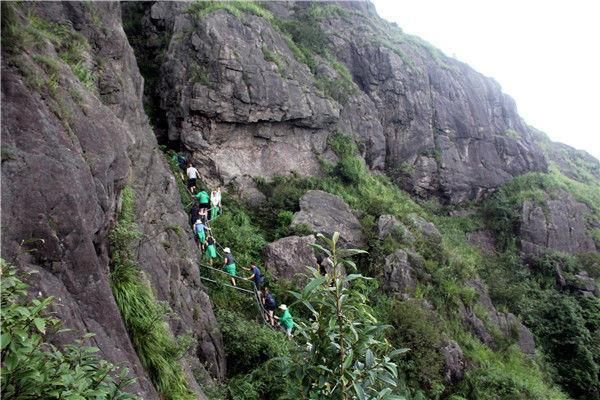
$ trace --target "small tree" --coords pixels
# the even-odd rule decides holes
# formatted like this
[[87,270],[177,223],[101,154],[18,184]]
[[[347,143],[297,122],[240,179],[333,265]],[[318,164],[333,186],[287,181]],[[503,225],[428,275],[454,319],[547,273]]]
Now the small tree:
[[383,337],[383,332],[388,326],[379,324],[367,302],[367,297],[360,291],[358,282],[370,279],[358,274],[345,275],[343,267],[355,270],[357,266],[350,260],[351,256],[367,252],[356,249],[338,249],[337,244],[340,234],[336,231],[331,239],[318,235],[325,243],[327,248],[317,244],[312,246],[327,255],[332,262],[332,268],[324,277],[315,268],[309,268],[312,273],[312,278],[301,293],[290,292],[298,300],[293,304],[302,304],[311,316],[309,323],[299,325],[300,351],[294,355],[296,359],[289,363],[293,376],[301,382],[302,393],[301,398],[319,399],[323,398],[344,400],[353,399],[403,399],[393,394],[398,382],[397,365],[391,360],[408,349],[395,350]]
[[[1,347],[1,398],[6,399],[108,399],[118,400],[135,399],[138,398],[122,390],[134,380],[127,377],[128,372],[126,368],[121,369],[99,358],[95,353],[99,351],[97,348],[84,346],[81,341],[66,346],[61,350],[46,342],[44,335],[49,331],[55,330],[59,325],[59,321],[44,314],[45,310],[52,301],[52,297],[41,299],[26,300],[26,286],[16,274],[14,268],[0,259],[2,321],[0,341]],[[94,336],[87,333],[84,338]]]

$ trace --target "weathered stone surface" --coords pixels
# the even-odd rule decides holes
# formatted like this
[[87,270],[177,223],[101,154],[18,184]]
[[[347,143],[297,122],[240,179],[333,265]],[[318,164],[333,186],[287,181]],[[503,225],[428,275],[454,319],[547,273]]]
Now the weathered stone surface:
[[294,214],[292,226],[301,225],[306,225],[313,233],[321,233],[330,238],[335,231],[339,232],[342,242],[350,246],[358,248],[363,247],[365,243],[360,223],[357,218],[353,215],[349,206],[338,196],[319,190],[310,190],[300,200],[300,211]]
[[407,254],[404,250],[397,250],[385,258],[383,282],[382,288],[385,290],[397,293],[402,295],[409,296],[414,293],[417,282],[414,269],[409,262]]
[[[348,17],[329,18],[322,25],[329,35],[335,54],[347,65],[360,89],[370,97],[379,111],[378,116],[384,129],[387,149],[386,168],[390,172],[404,165],[411,170],[399,181],[418,194],[440,196],[449,201],[457,203],[469,199],[479,199],[513,176],[531,170],[545,170],[546,162],[539,148],[532,139],[528,128],[518,115],[513,100],[503,94],[498,84],[476,72],[466,65],[430,49],[426,43],[408,39],[396,28],[383,21],[376,24],[365,23],[365,17],[359,13]],[[352,29],[360,24],[364,29]],[[514,130],[518,135],[506,134]],[[394,44],[395,37],[401,38]]]
[[465,359],[461,347],[453,340],[449,340],[444,342],[440,348],[440,351],[444,359],[444,366],[443,371],[446,382],[453,384],[461,380],[464,376],[464,371],[466,367]]
[[284,279],[302,282],[309,273],[307,267],[317,268],[317,260],[311,245],[315,243],[314,235],[304,236],[305,237],[293,236],[283,238],[271,243],[265,247],[263,257],[265,269],[269,272],[274,279]]
[[586,219],[592,212],[588,206],[575,200],[571,194],[567,192],[561,191],[552,197],[546,196],[544,205],[536,203],[532,200],[527,200],[523,203],[520,230],[521,250],[525,255],[533,255],[540,254],[548,250],[560,251],[572,254],[587,252],[593,252],[597,250],[589,231],[588,223]]
[[600,290],[597,285],[595,280],[585,271],[582,271],[574,276],[574,279],[570,281],[568,285],[573,289],[580,292],[585,296],[600,296]]
[[[357,91],[344,105],[326,97],[316,88],[315,78],[307,66],[297,61],[282,35],[262,18],[248,14],[237,17],[221,9],[197,19],[185,12],[185,8],[157,2],[146,11],[144,22],[151,32],[165,30],[171,34],[161,69],[157,94],[167,115],[166,127],[170,140],[181,139],[185,147],[203,167],[203,175],[228,183],[238,173],[268,177],[293,171],[310,176],[319,170],[318,157],[326,153],[326,138],[336,130],[348,133],[357,140],[360,153],[371,168],[389,171],[398,183],[422,196],[434,195],[455,203],[481,198],[515,175],[534,170],[546,170],[546,161],[526,126],[518,115],[513,100],[503,94],[498,84],[414,38],[407,40],[398,28],[378,18],[372,6],[359,2],[341,2],[340,6],[353,10],[347,15],[329,14],[319,22],[335,55],[349,69]],[[272,2],[265,5],[280,18],[297,18],[310,5],[304,2],[284,3]],[[317,75],[330,77],[338,74],[325,60],[315,56]],[[240,161],[233,160],[226,148],[235,148]],[[274,129],[280,139],[258,133]],[[270,158],[276,161],[258,162]]]
[[[511,313],[498,312],[492,302],[488,292],[487,286],[481,280],[475,279],[467,281],[467,284],[475,290],[478,296],[477,303],[487,312],[490,324],[506,337],[514,337],[523,352],[529,354],[535,354],[535,346],[534,337],[530,330],[518,320],[516,316]],[[462,320],[482,342],[488,345],[493,345],[494,341],[492,336],[488,329],[480,318],[476,316],[470,307],[461,307],[460,314]]]
[[[137,380],[130,388],[146,400],[159,398],[138,359],[122,321],[110,288],[110,253],[108,235],[115,222],[122,189],[128,182],[134,190],[137,223],[144,236],[135,246],[137,260],[158,299],[168,302],[177,318],[168,321],[174,336],[190,331],[196,338],[194,349],[182,364],[191,378],[190,364],[203,362],[210,365],[214,376],[223,377],[225,370],[222,340],[208,298],[200,281],[195,262],[198,256],[190,234],[177,235],[169,226],[186,226],[186,216],[181,207],[177,187],[153,136],[142,107],[142,82],[133,53],[121,28],[119,3],[57,3],[30,3],[31,12],[44,20],[67,24],[83,35],[90,44],[89,66],[98,76],[97,93],[89,90],[73,75],[69,67],[59,61],[58,84],[55,96],[43,89],[41,93],[30,88],[4,45],[2,51],[2,144],[12,155],[2,161],[2,224],[3,228],[2,243],[3,257],[21,268],[38,271],[32,282],[32,290],[58,298],[57,315],[72,332],[57,336],[59,341],[69,341],[87,331],[95,333],[89,342],[100,348],[102,356],[113,362],[128,367]],[[38,77],[46,79],[46,73],[27,51],[19,55],[21,64],[29,65]],[[43,55],[56,56],[50,43],[44,47]],[[190,378],[191,387],[199,390],[194,380]],[[161,242],[169,242],[168,249]]]
[[381,215],[377,222],[378,236],[379,240],[385,240],[389,235],[398,241],[410,244],[414,243],[415,239],[411,232],[410,232],[406,226],[399,221],[392,215]]
[[496,251],[496,243],[495,238],[493,234],[490,230],[479,230],[472,232],[467,233],[467,240],[473,245],[478,248],[482,251],[487,254],[494,254]]
[[418,233],[422,235],[425,239],[432,243],[440,243],[442,239],[442,236],[436,226],[432,223],[426,220],[422,217],[414,213],[407,215],[407,218]]

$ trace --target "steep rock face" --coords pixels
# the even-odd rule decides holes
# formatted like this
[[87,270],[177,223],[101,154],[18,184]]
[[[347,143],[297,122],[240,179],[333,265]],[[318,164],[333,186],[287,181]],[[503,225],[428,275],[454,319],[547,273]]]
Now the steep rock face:
[[[546,170],[545,158],[518,114],[513,101],[501,92],[499,85],[463,64],[447,57],[419,39],[402,33],[400,29],[380,19],[367,2],[340,2],[343,12],[331,12],[309,23],[324,32],[329,50],[350,70],[356,88],[346,103],[328,98],[315,86],[315,79],[337,75],[326,60],[317,56],[314,76],[305,64],[298,62],[281,32],[260,16],[245,14],[237,17],[222,9],[196,18],[178,6],[166,6],[157,1],[145,21],[158,26],[173,24],[172,35],[161,71],[161,106],[167,112],[169,139],[180,139],[208,178],[225,182],[242,175],[269,177],[294,170],[302,174],[313,175],[319,172],[318,157],[328,155],[326,141],[331,132],[338,130],[350,134],[357,140],[361,154],[372,169],[384,169],[402,186],[422,196],[435,195],[454,203],[481,198],[514,176],[530,171]],[[281,20],[299,18],[315,5],[308,2],[264,3]],[[226,148],[235,150],[235,159]]]
[[313,233],[322,233],[330,238],[336,231],[340,233],[341,242],[357,248],[363,247],[365,243],[360,223],[353,213],[349,206],[339,197],[320,190],[310,190],[300,200],[300,211],[295,214],[292,222],[292,226],[301,225],[306,225]]
[[[142,82],[133,53],[121,28],[120,7],[115,3],[87,4],[81,3],[38,3],[26,5],[41,19],[71,27],[82,35],[89,45],[86,55],[88,65],[98,76],[96,89],[90,90],[81,84],[66,64],[56,60],[58,70],[51,77],[30,53],[9,54],[3,45],[2,85],[2,142],[9,155],[2,162],[2,195],[3,257],[23,268],[38,271],[32,287],[35,292],[56,296],[60,305],[55,311],[66,327],[74,329],[72,334],[61,336],[67,341],[89,330],[97,335],[90,340],[108,360],[127,366],[138,379],[131,389],[146,399],[158,398],[131,344],[111,292],[109,270],[110,253],[108,235],[114,225],[122,188],[129,182],[135,193],[136,221],[143,235],[136,245],[137,261],[159,300],[167,301],[176,316],[169,323],[174,335],[190,332],[197,338],[195,348],[183,364],[192,387],[196,387],[191,375],[190,365],[208,364],[215,376],[224,376],[224,360],[222,343],[210,302],[201,284],[194,261],[197,257],[190,234],[177,235],[169,226],[186,226],[186,217],[181,208],[176,184],[156,144],[141,105]],[[55,92],[33,87],[29,70],[41,79],[54,79],[59,82]],[[44,56],[57,59],[54,47],[44,42]],[[160,243],[167,241],[172,245],[168,249]]]
[[597,251],[588,225],[587,218],[592,212],[588,206],[575,200],[569,192],[560,191],[555,197],[546,196],[545,204],[538,204],[532,200],[527,200],[523,203],[520,229],[521,249],[524,254],[539,254],[548,249],[574,254]]
[[327,138],[333,124],[339,119],[340,107],[315,88],[313,78],[307,66],[297,61],[286,45],[284,38],[264,18],[246,14],[242,20],[222,9],[203,17],[199,17],[183,12],[176,16],[171,43],[162,68],[160,90],[162,97],[161,108],[166,111],[169,140],[180,140],[193,155],[194,161],[200,165],[202,173],[227,183],[240,176],[270,176],[288,173],[293,170],[306,175],[316,175],[320,169],[316,155],[325,153]]
[[306,267],[316,268],[317,262],[313,249],[310,245],[315,243],[314,235],[304,236],[305,237],[293,236],[283,238],[271,243],[265,247],[263,260],[265,264],[265,269],[276,279],[282,279],[302,281],[309,272]]
[[[468,285],[474,289],[478,296],[477,302],[487,313],[489,325],[497,330],[503,336],[516,339],[517,344],[524,353],[531,354],[535,354],[535,346],[534,337],[530,330],[518,320],[514,314],[501,312],[497,311],[490,298],[487,287],[481,280],[475,279],[467,282]],[[492,333],[485,324],[473,311],[470,307],[461,307],[460,311],[461,319],[482,342],[488,345],[493,345],[494,341]]]

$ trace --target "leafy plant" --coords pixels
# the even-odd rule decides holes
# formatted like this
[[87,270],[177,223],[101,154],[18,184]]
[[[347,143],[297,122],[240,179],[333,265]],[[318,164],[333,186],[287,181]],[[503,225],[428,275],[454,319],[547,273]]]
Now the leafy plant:
[[299,339],[301,351],[296,354],[297,359],[291,361],[289,365],[293,374],[301,381],[302,393],[298,395],[303,398],[357,399],[395,399],[400,398],[392,394],[397,385],[398,376],[397,365],[391,360],[408,349],[394,350],[383,337],[383,332],[388,326],[379,324],[373,315],[373,310],[367,305],[366,296],[360,291],[361,281],[368,279],[359,274],[346,275],[342,273],[342,266],[353,269],[357,267],[348,257],[366,252],[355,249],[337,249],[339,235],[336,231],[331,239],[318,235],[328,248],[315,244],[314,247],[330,257],[333,263],[333,271],[323,277],[315,268],[309,268],[314,276],[307,284],[302,292],[290,292],[297,300],[296,304],[305,307],[311,317],[307,323],[300,325]]
[[[119,368],[97,356],[98,348],[84,346],[83,340],[78,340],[60,349],[46,341],[45,335],[55,332],[60,324],[58,320],[46,315],[46,308],[54,301],[52,297],[27,300],[27,285],[17,276],[14,267],[1,260],[1,302],[2,312],[0,341],[2,366],[1,372],[1,394],[4,399],[111,399],[117,400],[136,399],[133,395],[124,392],[124,388],[133,382],[126,368]],[[85,334],[84,340],[94,334]]]

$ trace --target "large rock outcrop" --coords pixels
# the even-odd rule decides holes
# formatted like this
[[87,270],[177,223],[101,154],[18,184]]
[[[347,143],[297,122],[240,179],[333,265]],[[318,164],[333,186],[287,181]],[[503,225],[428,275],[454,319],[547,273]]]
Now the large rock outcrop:
[[271,243],[265,247],[263,257],[265,268],[274,279],[284,279],[299,282],[303,282],[309,274],[307,267],[317,268],[317,259],[311,246],[315,241],[315,237],[311,235],[302,237],[292,236],[283,238]]
[[[320,173],[319,157],[330,157],[326,139],[337,130],[348,133],[356,139],[361,154],[371,168],[385,170],[402,186],[422,196],[434,195],[455,203],[480,199],[514,176],[530,171],[546,171],[546,160],[517,112],[514,102],[503,93],[496,82],[476,72],[466,65],[448,57],[418,38],[405,34],[397,27],[379,18],[369,2],[340,2],[335,11],[323,11],[322,17],[312,18],[311,7],[323,7],[309,2],[269,2],[262,5],[274,13],[273,19],[242,12],[239,16],[222,9],[207,13],[187,7],[157,2],[146,6],[142,25],[168,31],[157,93],[161,96],[161,106],[167,115],[166,127],[169,139],[181,141],[208,178],[226,183],[241,175],[270,177],[295,171],[306,176]],[[329,98],[321,89],[324,78],[334,82],[340,77],[339,66],[318,55],[313,55],[311,69],[298,59],[298,50],[281,31],[279,22],[309,26],[322,43],[349,70],[354,90],[346,100]],[[142,44],[137,51],[143,53],[148,51]]]
[[168,302],[175,316],[168,323],[175,336],[189,332],[196,338],[193,349],[183,362],[191,387],[199,389],[191,376],[191,368],[207,364],[215,377],[222,377],[225,371],[223,345],[210,302],[201,283],[194,260],[198,257],[191,236],[174,230],[174,226],[186,227],[186,216],[181,207],[176,183],[158,149],[142,107],[142,79],[138,71],[135,58],[121,27],[119,3],[66,3],[32,3],[17,5],[18,15],[34,15],[41,20],[78,33],[86,44],[84,51],[85,65],[97,77],[92,84],[83,85],[66,63],[61,62],[56,53],[61,49],[42,38],[34,50],[2,46],[2,227],[2,256],[20,268],[38,272],[31,283],[33,291],[57,297],[56,315],[74,332],[60,336],[67,341],[88,331],[97,334],[89,341],[100,348],[103,357],[115,363],[129,367],[137,380],[130,389],[145,399],[158,398],[133,348],[111,292],[109,232],[115,223],[121,192],[125,185],[130,185],[134,191],[136,221],[143,236],[134,246],[137,261],[159,300]]
[[467,281],[468,286],[472,287],[475,291],[477,295],[477,303],[481,309],[486,311],[487,315],[487,324],[474,312],[474,308],[469,306],[460,308],[459,313],[463,323],[484,343],[491,346],[495,344],[492,329],[496,329],[498,333],[508,338],[513,338],[524,353],[531,354],[535,354],[535,344],[534,337],[530,330],[518,320],[514,314],[497,311],[490,298],[487,287],[481,280],[476,279]]
[[533,255],[540,254],[548,250],[564,252],[572,254],[591,252],[595,252],[596,248],[588,221],[588,217],[592,215],[592,211],[586,204],[576,201],[569,192],[560,191],[552,196],[546,195],[542,205],[532,200],[527,200],[523,203],[520,230],[521,250],[526,255]]
[[348,205],[338,196],[319,190],[311,190],[301,197],[300,202],[300,210],[295,214],[292,222],[292,226],[303,225],[307,227],[314,233],[321,233],[330,238],[336,231],[340,233],[341,243],[357,248],[363,247],[365,243],[360,223]]

